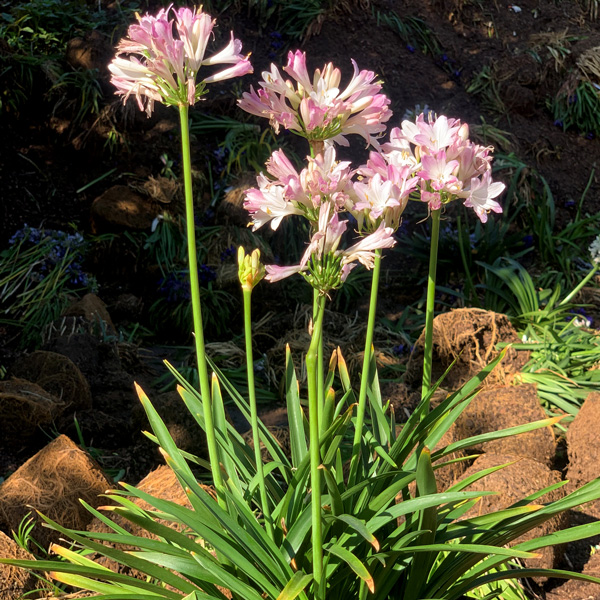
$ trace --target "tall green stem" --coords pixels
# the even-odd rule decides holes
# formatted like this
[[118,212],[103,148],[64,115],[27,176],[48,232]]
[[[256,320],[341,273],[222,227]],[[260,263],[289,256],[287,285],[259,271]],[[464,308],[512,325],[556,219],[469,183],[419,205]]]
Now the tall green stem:
[[313,573],[315,592],[315,597],[319,598],[319,592],[323,576],[322,522],[321,517],[321,476],[319,468],[321,462],[319,438],[318,399],[318,380],[317,365],[319,340],[322,334],[323,319],[325,302],[325,296],[320,296],[317,302],[316,313],[314,318],[311,342],[306,357],[307,378],[308,382],[309,425],[311,488],[312,541],[313,551]]
[[[325,392],[324,387],[325,383],[324,372],[323,345],[323,332],[321,327],[318,341],[317,352],[317,392],[318,402],[317,411],[319,423],[323,423],[323,416]],[[316,320],[320,298],[318,290],[314,289],[313,306],[313,327]]]
[[271,539],[274,539],[274,533],[266,487],[264,473],[264,467],[261,454],[260,439],[258,425],[258,417],[254,375],[252,340],[251,315],[251,301],[252,287],[243,286],[244,312],[244,321],[247,376],[250,406],[251,416],[251,424],[255,459],[259,485],[259,490],[261,501],[261,508],[263,515],[266,529]]
[[441,209],[431,210],[431,235],[429,269],[427,293],[426,310],[425,343],[424,350],[422,392],[422,399],[426,396],[429,391],[431,386],[432,366],[433,328],[437,261],[440,221]]
[[369,374],[373,341],[373,335],[375,323],[381,260],[381,250],[377,248],[373,267],[369,311],[364,350],[364,355],[360,389],[355,428],[350,469],[349,481],[350,485],[356,482],[357,470],[361,455],[362,443],[362,437],[366,407],[367,391],[369,379]]
[[186,217],[186,225],[190,282],[192,303],[193,321],[196,356],[205,423],[205,431],[212,474],[220,505],[225,509],[226,503],[223,494],[223,483],[220,468],[212,411],[211,390],[206,359],[200,297],[197,260],[191,168],[188,109],[188,105],[179,105],[181,131]]
[[595,264],[592,269],[588,274],[558,305],[561,306],[570,302],[579,292],[592,278],[600,268],[600,264]]

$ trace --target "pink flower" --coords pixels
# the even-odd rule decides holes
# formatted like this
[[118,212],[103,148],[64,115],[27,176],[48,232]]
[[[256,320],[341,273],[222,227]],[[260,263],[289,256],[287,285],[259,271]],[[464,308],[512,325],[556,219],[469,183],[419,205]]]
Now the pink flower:
[[376,249],[380,249],[393,247],[396,243],[393,237],[394,230],[381,223],[375,232],[369,235],[364,237],[358,242],[343,252],[343,257],[342,264],[346,265],[355,261],[359,262],[368,269],[372,269],[373,267]]
[[295,274],[301,272],[302,268],[300,265],[286,266],[270,265],[266,265],[265,268],[267,274],[266,275],[265,279],[271,282],[276,282]]
[[244,206],[250,213],[254,231],[269,221],[274,231],[279,225],[283,217],[293,214],[303,215],[316,226],[319,216],[320,207],[324,204],[333,206],[336,211],[344,208],[353,191],[351,178],[353,174],[349,162],[337,162],[334,147],[329,145],[325,150],[323,155],[319,154],[314,158],[308,156],[308,166],[299,173],[281,150],[275,151],[266,164],[267,172],[272,179],[262,174],[257,177],[258,187],[247,191]]
[[430,112],[426,122],[424,112],[417,116],[415,124],[407,120],[402,122],[402,131],[406,139],[413,144],[420,147],[421,151],[433,154],[438,152],[459,141],[459,133],[461,125],[459,120],[453,119],[449,119],[443,115],[435,119]]
[[261,89],[257,92],[252,87],[250,93],[244,93],[238,105],[243,109],[258,116],[267,117],[277,133],[280,126],[300,132],[306,139],[322,141],[330,139],[343,145],[348,145],[345,135],[359,134],[370,144],[376,144],[376,138],[386,129],[384,124],[391,116],[388,97],[380,93],[381,84],[375,81],[375,73],[368,71],[359,71],[353,59],[354,74],[348,85],[341,93],[339,87],[342,73],[329,62],[322,70],[317,69],[311,79],[307,71],[305,53],[298,51],[288,53],[288,63],[283,70],[294,79],[286,82],[273,64],[270,71],[263,72],[263,79],[260,83]]
[[456,193],[462,188],[461,184],[455,175],[460,163],[456,160],[448,160],[445,152],[442,150],[432,156],[426,154],[422,156],[422,169],[417,175],[422,179],[428,181],[432,188],[436,191],[443,191],[452,193]]
[[364,237],[358,242],[346,250],[339,249],[342,236],[347,228],[348,222],[339,220],[338,213],[330,206],[322,204],[319,213],[319,222],[318,229],[314,234],[299,264],[287,267],[283,267],[274,265],[266,267],[267,274],[266,279],[273,282],[277,281],[296,273],[300,273],[321,293],[326,293],[332,289],[338,289],[358,262],[362,264],[369,269],[373,268],[376,250],[391,247],[396,243],[393,237],[393,229],[385,227],[383,222],[374,233]]
[[405,167],[418,176],[422,202],[427,202],[431,210],[435,210],[458,197],[465,198],[465,206],[473,208],[484,223],[489,211],[502,212],[501,206],[494,199],[504,190],[504,184],[491,182],[492,147],[484,147],[474,144],[468,139],[469,127],[458,120],[443,116],[435,117],[430,113],[427,118],[421,113],[414,122],[406,120],[402,122],[401,127],[392,129],[389,142],[382,146],[381,157],[372,153],[366,165],[358,170],[361,174],[372,177],[376,173],[389,178],[387,171],[391,165]]
[[487,214],[491,211],[497,213],[501,213],[502,209],[501,205],[492,199],[500,195],[505,190],[505,185],[500,182],[491,182],[491,171],[487,171],[481,178],[472,178],[469,189],[465,190],[458,195],[466,198],[464,205],[473,208],[483,224],[487,221]]
[[276,230],[285,216],[304,213],[296,205],[288,200],[285,195],[285,187],[273,183],[262,174],[257,177],[259,188],[252,188],[246,191],[246,199],[244,203],[244,207],[250,214],[252,218],[252,225],[254,231],[270,222],[272,230]]
[[[125,103],[130,94],[136,97],[139,107],[151,115],[155,100],[170,105],[193,105],[206,93],[205,84],[242,75],[253,71],[248,58],[241,55],[241,43],[231,35],[230,43],[220,52],[205,59],[206,48],[214,25],[212,18],[201,10],[182,8],[175,10],[171,7],[162,9],[154,16],[148,14],[138,18],[138,23],[129,27],[128,36],[120,41],[117,48],[117,57],[110,63],[111,79]],[[199,80],[198,73],[201,67],[216,64],[231,64],[232,66]],[[168,18],[172,12],[174,19]],[[130,55],[127,59],[120,55]]]

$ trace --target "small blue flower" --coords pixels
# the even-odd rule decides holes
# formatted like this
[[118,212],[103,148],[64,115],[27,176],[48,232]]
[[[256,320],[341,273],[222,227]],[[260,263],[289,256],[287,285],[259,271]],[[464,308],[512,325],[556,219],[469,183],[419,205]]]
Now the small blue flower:
[[409,346],[405,344],[397,344],[399,345],[395,345],[392,349],[393,353],[399,356],[408,352],[409,350]]
[[532,235],[528,234],[523,237],[523,240],[522,240],[525,247],[528,248],[533,246],[534,239]]
[[554,125],[559,127],[563,127],[563,121],[559,119],[558,119],[554,121]]
[[415,47],[409,44],[406,44],[406,47],[409,52],[414,53],[415,51]]
[[236,250],[235,246],[232,245],[224,250],[221,254],[220,257],[222,263],[235,254]]

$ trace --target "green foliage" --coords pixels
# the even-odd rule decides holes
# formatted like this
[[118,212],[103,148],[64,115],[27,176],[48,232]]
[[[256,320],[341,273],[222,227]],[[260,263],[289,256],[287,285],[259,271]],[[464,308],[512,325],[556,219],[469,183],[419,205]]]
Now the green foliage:
[[258,125],[247,122],[243,122],[227,116],[218,116],[200,113],[199,111],[191,111],[190,133],[198,136],[215,135],[224,136],[218,145],[226,161],[225,175],[245,173],[249,171],[259,172],[264,169],[265,162],[280,145],[271,129],[263,129]]
[[95,71],[72,71],[65,63],[64,58],[67,42],[71,39],[93,30],[99,30],[111,33],[116,27],[124,25],[135,11],[140,9],[139,2],[117,3],[118,10],[107,11],[81,0],[23,0],[15,3],[4,0],[0,5],[0,38],[5,46],[0,54],[0,111],[18,112],[25,102],[51,90],[55,93],[60,90],[60,99],[77,103],[77,120],[81,120],[86,113],[98,114],[98,103],[101,97],[101,92]]
[[35,540],[32,534],[34,527],[35,529],[36,521],[29,511],[19,523],[17,530],[12,532],[13,538],[19,547],[27,552],[31,552],[35,548],[36,553],[46,554],[46,550]]
[[9,243],[9,247],[0,253],[0,306],[1,322],[14,326],[20,330],[20,346],[27,347],[39,343],[44,327],[59,317],[75,294],[95,290],[95,281],[83,269],[82,264],[86,250],[86,242],[79,233],[71,234],[61,231],[32,228],[26,227],[14,234]]
[[[144,234],[143,247],[151,264],[157,265],[161,274],[158,284],[158,296],[149,309],[149,315],[156,328],[163,333],[170,332],[182,337],[187,337],[192,327],[192,311],[190,300],[185,234],[182,217],[174,217],[165,213],[156,222],[154,230],[149,234]],[[207,264],[199,264],[199,271],[203,308],[203,319],[206,327],[221,335],[227,331],[233,302],[232,296],[215,285],[217,275],[214,267]],[[197,254],[199,262],[206,260],[207,254],[206,244],[219,228],[215,227],[197,228]]]
[[312,27],[320,28],[320,22],[324,17],[327,10],[331,8],[334,4],[332,0],[275,0],[274,4],[278,4],[278,16],[277,27],[283,34],[293,40],[300,40],[313,33]]
[[268,23],[285,38],[295,41],[302,40],[314,33],[314,28],[318,29],[328,10],[334,6],[333,0],[247,0],[248,12],[254,13],[261,27],[266,27]]
[[[507,547],[509,543],[557,514],[600,496],[600,479],[557,501],[541,505],[538,499],[551,488],[540,491],[506,509],[483,516],[464,516],[486,492],[465,492],[466,486],[502,466],[483,471],[439,494],[433,473],[451,453],[475,444],[548,426],[552,419],[473,437],[429,453],[474,395],[479,384],[502,357],[427,414],[422,402],[400,431],[387,416],[378,391],[376,371],[371,372],[369,398],[371,421],[361,439],[366,451],[356,483],[344,481],[344,465],[348,450],[345,441],[352,428],[354,395],[342,355],[325,376],[329,382],[337,371],[343,386],[320,437],[324,490],[322,510],[325,586],[328,599],[366,598],[370,589],[375,600],[393,597],[457,600],[467,594],[478,598],[497,582],[530,576],[574,577],[590,581],[600,581],[587,575],[522,567],[514,563],[546,545],[576,540],[600,533],[600,524],[583,525]],[[207,467],[206,461],[179,451],[145,394],[139,394],[164,457],[188,492],[192,509],[154,497],[126,484],[123,490],[108,494],[114,505],[108,510],[129,520],[157,536],[152,539],[132,535],[99,511],[85,506],[112,529],[111,533],[73,532],[46,518],[48,525],[88,549],[148,575],[145,580],[106,570],[82,554],[63,548],[55,549],[64,562],[1,560],[5,563],[51,571],[57,581],[99,593],[101,598],[140,599],[223,598],[217,586],[231,590],[233,597],[254,600],[321,596],[312,580],[309,458],[307,452],[307,434],[293,365],[288,355],[286,378],[291,454],[288,459],[268,429],[259,422],[261,441],[273,458],[264,471],[275,532],[272,540],[263,527],[253,451],[224,416],[217,379],[213,380],[214,419],[223,425],[217,432],[219,460],[224,466],[226,503],[222,507],[196,480],[191,465]],[[181,386],[180,395],[200,426],[205,428],[201,395],[175,372]],[[214,364],[210,364],[224,390],[248,419],[249,405]],[[102,542],[115,542],[138,548],[136,552],[124,552]],[[130,501],[135,497],[147,501],[153,509],[145,512]],[[416,481],[413,494],[408,486]]]
[[600,135],[600,101],[598,85],[586,80],[578,82],[575,88],[571,90],[563,89],[550,100],[550,108],[553,114],[556,124],[562,126],[564,130],[573,128],[582,133],[596,136]]
[[[500,172],[507,171],[510,177],[506,193],[506,203],[513,206],[509,223],[517,224],[524,235],[532,235],[531,241],[536,258],[550,271],[556,270],[560,275],[557,281],[566,286],[575,285],[578,274],[578,264],[583,260],[588,263],[589,257],[582,253],[582,248],[587,248],[590,238],[596,235],[600,224],[600,214],[583,215],[583,204],[594,177],[594,169],[578,202],[575,218],[560,231],[556,231],[556,208],[553,194],[547,181],[541,174],[519,159],[513,154],[497,156],[495,171]],[[527,218],[516,219],[517,213],[521,217],[526,216]],[[511,254],[518,258],[514,253],[506,252],[506,256]]]
[[388,14],[377,11],[376,17],[378,26],[382,23],[396,32],[404,42],[414,48],[418,48],[425,54],[429,54],[436,57],[442,53],[440,44],[434,34],[422,19],[412,16],[400,18],[395,11],[390,11]]
[[86,70],[64,72],[59,76],[50,89],[50,94],[56,94],[60,97],[54,108],[55,112],[64,105],[68,106],[73,117],[72,124],[79,124],[89,115],[99,116],[103,94],[99,79],[98,69],[88,69]]
[[589,327],[584,307],[577,307],[565,301],[572,293],[561,300],[561,287],[557,284],[554,290],[540,288],[525,269],[514,260],[504,258],[497,260],[494,265],[484,265],[489,275],[483,287],[486,291],[486,308],[511,315],[524,343],[514,345],[515,349],[530,350],[531,356],[520,377],[525,383],[535,383],[542,403],[551,415],[558,414],[557,409],[573,417],[589,393],[600,386],[600,370],[594,368],[600,355],[600,335]]
[[480,96],[482,108],[490,112],[498,117],[505,116],[508,118],[508,112],[500,96],[499,89],[500,84],[494,66],[485,65],[473,77],[466,88],[468,93]]

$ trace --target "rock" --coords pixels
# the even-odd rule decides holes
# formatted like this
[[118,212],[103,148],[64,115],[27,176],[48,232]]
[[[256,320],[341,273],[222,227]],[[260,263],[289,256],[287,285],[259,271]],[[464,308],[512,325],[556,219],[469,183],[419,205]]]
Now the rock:
[[[600,446],[598,442],[598,433],[600,429],[600,391],[589,394],[573,421],[569,426],[566,437],[567,443],[569,463],[566,477],[569,481],[568,490],[573,491],[599,476],[598,469],[600,462]],[[600,520],[600,499],[582,506],[581,511]]]
[[143,299],[130,293],[119,294],[116,300],[111,306],[111,312],[114,316],[116,320],[127,320],[131,322],[139,321],[141,315],[144,307]]
[[88,293],[79,300],[67,308],[63,314],[64,316],[81,317],[92,326],[92,330],[97,334],[105,334],[116,335],[116,330],[105,304],[96,294]]
[[[444,491],[456,483],[468,468],[473,459],[468,460],[470,461],[463,460],[441,467],[435,469],[435,473],[437,488],[439,492]],[[454,423],[445,434],[435,448],[434,451],[439,450],[461,439],[457,434],[456,427]],[[452,453],[434,462],[434,466],[453,460],[459,459],[468,456],[471,450],[461,450]]]
[[[535,385],[520,385],[518,386],[499,386],[486,388],[477,395],[456,421],[456,437],[461,440],[470,437],[548,418],[540,406]],[[484,452],[498,454],[506,454],[534,459],[551,468],[555,457],[556,443],[551,427],[545,428],[473,446],[467,451]]]
[[[64,527],[83,530],[93,517],[82,505],[79,500],[83,499],[95,508],[106,501],[98,497],[112,486],[98,465],[89,455],[78,447],[66,435],[61,435],[46,446],[26,462],[0,485],[0,525],[8,530],[16,530],[24,517],[32,511],[39,511]],[[32,537],[44,548],[61,537],[59,533],[40,525],[41,519],[36,516],[37,525],[33,528]]]
[[[433,351],[432,382],[437,381],[456,358],[456,363],[443,382],[443,386],[450,390],[456,390],[479,372],[501,352],[495,346],[500,342],[519,342],[520,340],[513,326],[505,315],[474,308],[453,309],[437,316],[433,322]],[[519,372],[529,359],[529,352],[518,352],[511,347],[500,365],[487,377],[486,384],[495,383],[507,383],[515,373]],[[423,331],[416,344],[409,360],[404,381],[408,386],[421,388],[425,332]]]
[[68,411],[72,412],[77,410],[92,408],[92,399],[88,382],[81,371],[68,357],[54,352],[42,351],[36,351],[17,360],[10,371],[16,376],[27,378],[61,401],[63,405],[62,414]]
[[93,201],[91,209],[91,217],[93,225],[93,230],[97,233],[121,231],[130,229],[137,230],[146,230],[150,229],[153,221],[159,213],[159,208],[157,204],[137,194],[127,186],[117,185],[107,190]]
[[[155,497],[175,503],[190,509],[191,505],[187,496],[174,473],[169,467],[162,465],[150,473],[141,481],[137,484],[137,488]],[[115,522],[133,535],[150,539],[158,539],[154,534],[118,515],[110,515]],[[111,559],[97,555],[94,560],[99,563],[114,571],[127,574],[145,580],[145,574],[128,568]],[[94,518],[88,527],[88,531],[98,533],[105,533],[114,531],[98,518]],[[148,502],[132,496],[132,501],[143,510],[155,510]],[[183,531],[186,526],[161,519],[155,519],[158,523],[174,528],[178,531]],[[104,544],[123,550],[132,550],[131,546],[109,543]],[[214,497],[214,490],[207,486],[201,486]]]
[[114,50],[108,37],[96,30],[92,30],[83,37],[73,38],[67,42],[66,55],[66,59],[69,64],[76,69],[90,70],[97,69],[102,73],[106,70],[108,64],[114,55]]
[[245,192],[249,189],[257,186],[256,174],[246,174],[240,177],[239,181],[227,189],[225,194],[217,209],[217,214],[220,223],[223,219],[226,224],[242,227],[247,227],[251,219],[250,218],[248,212],[243,206],[245,199]]
[[[461,479],[466,478],[485,469],[512,462],[510,465],[490,474],[467,487],[465,491],[494,491],[497,495],[483,497],[464,517],[467,518],[502,510],[521,500],[531,494],[561,481],[560,473],[552,470],[535,460],[507,455],[483,454],[466,471]],[[554,517],[518,538],[512,545],[561,530],[568,526],[567,517],[564,513]],[[550,546],[536,551],[541,556],[537,558],[525,559],[525,564],[530,568],[555,568],[563,555],[563,548],[558,546]],[[546,503],[558,500],[564,497],[566,493],[564,487],[552,491],[538,499],[535,503]]]
[[[178,392],[172,391],[152,397],[151,401],[154,407],[163,420],[177,447],[181,450],[203,457],[207,457],[206,437],[203,430],[188,410]],[[133,427],[138,430],[148,429],[148,418],[142,406],[139,402],[134,405],[132,413]]]
[[0,381],[0,435],[5,443],[19,447],[29,442],[38,431],[39,426],[48,426],[60,415],[64,408],[64,404],[51,394],[38,385],[24,379],[14,378],[6,381]]
[[[0,598],[3,600],[20,600],[28,593],[43,587],[41,580],[33,574],[23,569],[8,565],[0,564]],[[17,545],[15,541],[0,531],[0,557],[5,558],[23,560],[31,560],[35,558],[32,555]],[[29,595],[25,597],[33,597]]]

